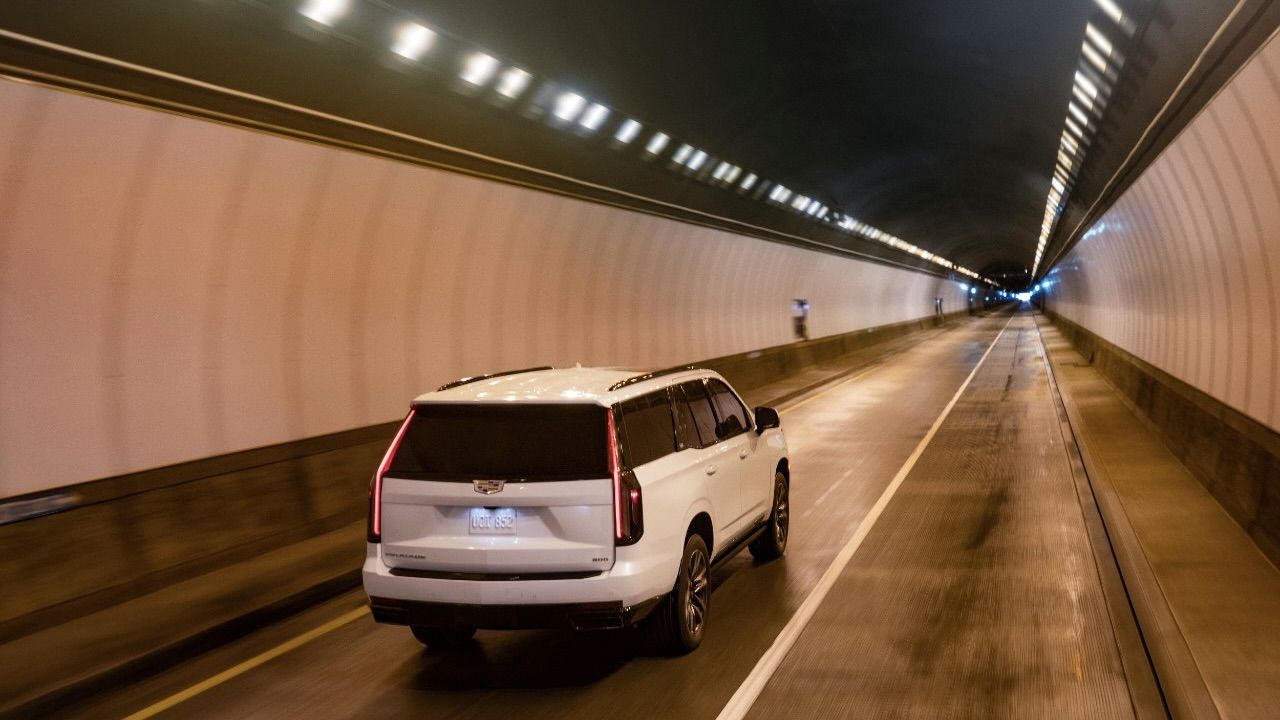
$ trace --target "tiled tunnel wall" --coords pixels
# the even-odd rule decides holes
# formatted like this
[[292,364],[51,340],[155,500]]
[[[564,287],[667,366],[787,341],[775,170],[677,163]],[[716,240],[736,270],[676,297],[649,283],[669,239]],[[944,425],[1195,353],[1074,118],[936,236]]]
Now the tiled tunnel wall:
[[538,364],[666,365],[791,343],[791,300],[809,300],[811,336],[817,338],[932,316],[937,296],[948,313],[965,307],[959,285],[928,275],[806,250],[510,185],[4,79],[0,94],[0,498],[391,421],[419,393],[459,376]]
[[1280,559],[1280,312],[1280,41],[1274,38],[1255,55],[1090,229],[1047,277],[1045,307],[1066,322],[1063,328],[1164,435],[1167,443],[1274,559]]

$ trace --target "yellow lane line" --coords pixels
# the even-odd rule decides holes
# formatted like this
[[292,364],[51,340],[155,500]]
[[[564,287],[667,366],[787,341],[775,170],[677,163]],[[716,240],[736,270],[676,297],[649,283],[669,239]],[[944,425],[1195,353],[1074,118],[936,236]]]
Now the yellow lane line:
[[779,410],[780,415],[793,411],[838,389],[843,386],[860,378],[874,370],[883,366],[878,364],[867,368],[855,374],[840,381],[833,385],[794,404]]
[[256,656],[150,706],[128,716],[124,720],[141,720],[152,717],[227,681],[247,672],[352,622],[368,614],[367,607],[361,607],[291,639]]

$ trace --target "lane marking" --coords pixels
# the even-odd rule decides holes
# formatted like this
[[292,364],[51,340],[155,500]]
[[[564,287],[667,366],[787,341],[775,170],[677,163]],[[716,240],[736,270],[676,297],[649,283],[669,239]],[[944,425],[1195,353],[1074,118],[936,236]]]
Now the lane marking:
[[256,656],[169,697],[128,716],[124,720],[141,720],[152,717],[212,688],[247,672],[318,638],[342,627],[368,614],[368,607],[361,607],[291,639]]
[[807,517],[820,507],[826,499],[835,489],[841,485],[844,480],[851,476],[853,469],[847,469],[838,480],[830,485],[814,502],[810,507],[801,514],[801,517]]
[[784,408],[779,410],[779,415],[784,415],[797,409],[840,388],[841,387],[868,374],[874,370],[885,366],[882,364],[878,363],[870,367],[864,369],[820,391]]
[[1010,317],[970,373],[899,470],[858,527],[854,535],[842,549],[803,603],[722,710],[716,720],[739,720],[745,716],[811,619],[833,585],[850,561],[902,483],[905,479],[1005,332],[1016,315]]

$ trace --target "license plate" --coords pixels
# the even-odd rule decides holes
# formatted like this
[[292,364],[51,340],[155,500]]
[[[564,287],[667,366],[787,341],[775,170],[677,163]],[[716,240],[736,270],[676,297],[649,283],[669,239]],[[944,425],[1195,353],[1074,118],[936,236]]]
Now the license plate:
[[469,529],[470,534],[498,535],[515,534],[516,513],[514,508],[472,508],[470,512]]

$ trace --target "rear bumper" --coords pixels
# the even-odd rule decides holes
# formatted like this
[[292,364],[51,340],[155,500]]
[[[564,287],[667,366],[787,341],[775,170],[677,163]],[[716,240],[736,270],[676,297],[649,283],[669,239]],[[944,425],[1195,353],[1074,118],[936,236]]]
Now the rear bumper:
[[649,599],[669,593],[674,584],[680,556],[667,557],[632,546],[620,548],[613,567],[607,570],[576,573],[546,573],[528,575],[488,572],[463,573],[391,568],[383,561],[379,544],[368,544],[362,575],[364,589],[368,597],[428,605],[494,607],[551,606],[613,607],[624,608],[637,607]]
[[484,629],[507,629],[560,628],[580,630],[622,628],[643,620],[661,600],[661,595],[634,605],[625,605],[620,602],[520,605],[474,605],[415,601],[370,596],[370,606],[375,622],[402,625],[420,625],[434,627],[474,627]]

